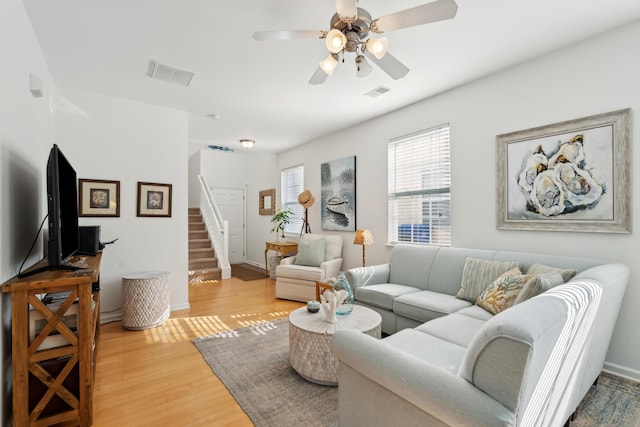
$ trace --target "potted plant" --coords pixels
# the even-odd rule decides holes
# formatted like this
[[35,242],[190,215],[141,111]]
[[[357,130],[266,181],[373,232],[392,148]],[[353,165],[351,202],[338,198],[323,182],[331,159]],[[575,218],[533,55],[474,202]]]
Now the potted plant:
[[285,208],[281,207],[271,219],[271,222],[275,224],[271,231],[272,232],[280,232],[278,238],[285,241],[285,233],[284,235],[285,226],[291,222],[292,217],[293,213],[289,207]]

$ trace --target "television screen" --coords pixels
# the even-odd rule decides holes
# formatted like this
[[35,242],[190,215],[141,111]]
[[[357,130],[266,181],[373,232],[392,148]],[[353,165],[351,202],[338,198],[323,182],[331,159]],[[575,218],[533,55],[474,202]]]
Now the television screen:
[[47,167],[47,191],[49,236],[48,237],[48,262],[50,268],[64,268],[64,262],[78,250],[79,244],[77,177],[74,169],[55,143],[50,152]]

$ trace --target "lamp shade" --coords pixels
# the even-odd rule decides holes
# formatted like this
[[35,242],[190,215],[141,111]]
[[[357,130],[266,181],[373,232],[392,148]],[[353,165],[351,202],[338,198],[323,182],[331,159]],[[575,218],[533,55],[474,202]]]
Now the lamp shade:
[[346,36],[340,31],[336,29],[332,29],[327,35],[325,40],[326,44],[328,50],[333,53],[337,53],[341,51],[344,47],[347,41]]
[[385,36],[380,38],[371,38],[367,40],[366,45],[366,49],[378,59],[381,59],[386,54],[388,46],[388,40]]
[[353,244],[368,246],[369,245],[373,245],[374,241],[373,236],[371,231],[366,229],[360,229],[356,231],[356,232]]
[[322,69],[327,75],[332,76],[333,72],[338,64],[338,60],[333,56],[335,55],[330,53],[327,57],[322,60],[319,64]]

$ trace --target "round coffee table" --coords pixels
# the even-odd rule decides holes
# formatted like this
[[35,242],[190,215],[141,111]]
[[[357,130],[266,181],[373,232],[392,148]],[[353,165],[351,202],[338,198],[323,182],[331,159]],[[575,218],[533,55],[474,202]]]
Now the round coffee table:
[[289,357],[290,363],[294,370],[306,380],[320,384],[334,386],[338,384],[338,361],[330,349],[330,342],[336,330],[347,329],[357,330],[379,339],[381,335],[381,316],[375,311],[365,307],[355,305],[352,312],[347,315],[339,315],[337,323],[332,324],[325,321],[325,315],[322,307],[318,313],[309,313],[305,306],[292,312],[289,317]]

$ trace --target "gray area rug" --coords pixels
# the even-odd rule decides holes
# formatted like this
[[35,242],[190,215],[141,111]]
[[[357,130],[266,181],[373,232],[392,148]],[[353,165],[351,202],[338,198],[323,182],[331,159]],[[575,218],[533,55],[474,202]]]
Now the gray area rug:
[[195,345],[214,372],[221,380],[255,425],[259,427],[265,426],[337,426],[337,388],[319,385],[304,380],[291,368],[288,358],[288,319],[281,319],[276,321],[194,340]]
[[[197,339],[193,342],[214,372],[222,381],[255,425],[259,427],[265,426],[337,426],[337,388],[313,384],[301,378],[290,366],[288,359],[288,319],[282,319],[271,322]],[[579,406],[576,419],[570,423],[570,427],[594,427],[599,426],[640,427],[640,384],[603,372],[597,386],[591,388]]]

